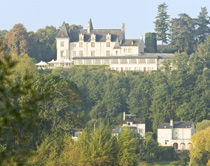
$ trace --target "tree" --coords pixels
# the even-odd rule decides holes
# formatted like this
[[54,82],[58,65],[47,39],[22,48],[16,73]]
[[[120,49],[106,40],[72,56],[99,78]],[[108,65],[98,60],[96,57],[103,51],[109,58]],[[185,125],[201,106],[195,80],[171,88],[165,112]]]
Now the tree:
[[7,34],[8,34],[8,31],[6,30],[0,30],[0,39],[5,39]]
[[[25,74],[24,78],[17,81],[14,80],[14,71],[17,61],[10,56],[3,53],[1,53],[0,66],[0,98],[3,100],[0,100],[0,136],[0,148],[1,146],[0,155],[0,165],[6,165],[13,164],[11,165],[20,164],[25,162],[30,150],[29,144],[30,140],[34,135],[36,128],[37,130],[38,114],[38,107],[39,103],[43,100],[42,95],[36,93],[32,88],[32,84],[34,81],[31,75]],[[1,52],[5,50],[4,49],[1,42],[0,43]]]
[[206,7],[202,7],[204,8],[201,8],[201,12],[199,14],[197,19],[196,20],[197,29],[196,30],[199,41],[199,42],[203,42],[202,43],[206,40],[207,37],[210,33],[210,26],[209,28],[210,23],[210,19],[208,15],[208,12]]
[[101,123],[97,128],[91,129],[86,128],[79,137],[78,144],[80,151],[81,156],[78,162],[78,165],[96,165],[100,166],[105,165],[115,165],[116,161],[117,152],[116,149],[116,142],[115,137],[111,136],[111,131],[108,126]]
[[56,38],[57,32],[56,27],[52,26],[46,26],[46,27],[42,29],[38,29],[36,33],[32,32],[30,32],[28,33],[29,41],[29,56],[36,59],[38,61],[51,61],[52,59],[56,59]]
[[145,46],[146,44],[145,52],[152,53],[156,53],[157,51],[157,46],[156,33],[146,33],[145,36]]
[[136,165],[137,161],[136,149],[138,145],[135,143],[139,141],[136,140],[136,138],[132,137],[132,131],[129,130],[129,128],[123,128],[122,132],[120,133],[119,134],[117,141],[119,150],[118,155],[118,159],[119,165],[126,166],[132,165]]
[[169,17],[171,16],[167,15],[167,11],[168,7],[166,4],[167,3],[163,3],[158,6],[158,15],[156,17],[156,21],[154,22],[155,24],[155,30],[157,34],[157,40],[161,40],[162,42],[162,50],[163,48],[163,43],[168,43],[168,35],[167,31],[169,30]]
[[195,38],[194,40],[195,34],[194,36],[195,30],[195,25],[194,21],[191,17],[184,13],[183,14],[179,14],[179,18],[175,18],[171,20],[170,33],[171,31],[170,38],[170,46],[173,48],[178,50],[178,53],[182,52],[180,51],[185,51],[189,53],[192,53],[194,49],[195,43]]
[[[65,166],[68,162],[64,160],[66,158],[62,155],[66,155],[71,153],[70,152],[76,153],[78,152],[70,148],[71,147],[72,148],[73,146],[71,138],[71,135],[63,132],[61,133],[54,133],[47,136],[44,139],[40,146],[37,146],[37,150],[32,152],[32,156],[28,159],[28,164],[37,165],[41,165],[52,166],[61,165],[61,163]],[[66,148],[68,148],[68,151],[66,151],[65,147]],[[68,154],[64,154],[64,150],[65,149],[65,152]],[[69,145],[70,145],[70,147],[66,147]],[[69,158],[73,156],[68,156]]]
[[27,54],[28,52],[28,36],[27,32],[25,28],[22,23],[21,25],[19,22],[19,24],[15,24],[12,29],[11,29],[7,35],[6,42],[8,46],[9,51],[12,53],[19,55],[22,53]]
[[139,154],[139,158],[140,160],[144,160],[148,162],[151,162],[157,159],[159,151],[158,145],[157,140],[156,142],[153,138],[149,138],[144,140],[143,140],[142,144],[139,145],[140,150]]
[[194,134],[191,138],[192,142],[194,147],[191,147],[190,152],[190,165],[209,165],[210,161],[210,131],[210,127],[209,127],[204,130],[199,131]]
[[207,128],[210,127],[210,120],[204,120],[201,122],[197,123],[196,128],[196,132],[198,132]]

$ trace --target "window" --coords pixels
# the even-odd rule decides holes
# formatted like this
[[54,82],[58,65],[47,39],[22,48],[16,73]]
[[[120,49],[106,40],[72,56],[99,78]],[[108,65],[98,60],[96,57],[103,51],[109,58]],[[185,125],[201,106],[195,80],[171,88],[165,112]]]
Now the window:
[[91,47],[95,47],[95,42],[91,42]]
[[118,55],[118,51],[116,51],[116,55]]
[[61,47],[64,47],[64,41],[61,41],[60,44]]
[[128,122],[128,126],[130,126],[130,122]]
[[95,56],[95,51],[92,50],[91,52],[91,56]]
[[106,42],[106,47],[110,47],[110,42]]
[[165,140],[165,145],[168,145],[166,144],[170,141],[169,140]]
[[72,47],[76,47],[76,44],[72,44]]
[[110,51],[106,51],[106,56],[110,56]]
[[132,53],[132,48],[128,48],[128,53]]
[[79,47],[83,47],[83,43],[81,41],[79,44]]
[[79,56],[83,56],[83,51],[79,51]]
[[76,51],[73,51],[73,56],[76,56]]
[[64,56],[64,51],[61,51],[61,57]]
[[95,39],[95,35],[93,34],[91,37],[92,41],[93,40]]

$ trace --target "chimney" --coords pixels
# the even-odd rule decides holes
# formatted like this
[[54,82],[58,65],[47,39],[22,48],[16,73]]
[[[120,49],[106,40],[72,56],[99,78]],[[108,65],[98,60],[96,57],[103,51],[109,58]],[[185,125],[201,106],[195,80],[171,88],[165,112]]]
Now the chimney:
[[170,126],[174,127],[173,126],[173,119],[171,119],[170,122]]
[[125,112],[123,112],[123,120],[125,120]]
[[124,32],[125,32],[125,25],[126,24],[122,23],[121,31]]

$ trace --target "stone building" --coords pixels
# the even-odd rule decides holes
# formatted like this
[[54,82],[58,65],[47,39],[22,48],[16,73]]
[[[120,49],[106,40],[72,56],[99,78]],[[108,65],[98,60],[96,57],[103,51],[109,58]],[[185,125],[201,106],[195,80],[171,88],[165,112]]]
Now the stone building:
[[125,39],[125,24],[122,24],[121,29],[94,29],[91,18],[88,23],[87,29],[71,29],[69,33],[64,21],[56,38],[57,44],[57,61],[52,60],[49,64],[50,68],[59,67],[70,67],[71,64],[74,63],[74,65],[106,65],[110,67],[110,69],[115,70],[122,71],[126,70],[143,71],[149,71],[156,70],[160,69],[162,63],[165,59],[169,59],[173,57],[173,54],[151,53],[144,53],[145,43],[144,45],[143,36],[141,36],[137,39]]
[[160,146],[172,146],[177,150],[189,150],[189,148],[192,144],[191,139],[190,141],[191,136],[195,133],[195,129],[194,124],[193,122],[173,122],[173,120],[171,120],[170,123],[160,123],[158,126],[157,136],[157,140]]

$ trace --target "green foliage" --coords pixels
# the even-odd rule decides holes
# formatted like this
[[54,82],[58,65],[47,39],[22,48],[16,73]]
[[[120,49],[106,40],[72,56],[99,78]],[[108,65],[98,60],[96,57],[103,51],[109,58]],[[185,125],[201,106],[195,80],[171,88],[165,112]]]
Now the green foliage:
[[199,41],[199,42],[203,42],[202,43],[206,40],[207,37],[210,33],[210,29],[209,24],[210,26],[210,20],[208,14],[207,8],[206,7],[202,7],[204,8],[201,8],[201,12],[199,14],[197,19],[196,20],[196,25],[198,26],[196,30]]
[[22,53],[27,54],[28,52],[28,35],[26,29],[23,25],[23,24],[18,23],[20,24],[15,24],[13,27],[8,33],[6,37],[6,41],[9,51],[12,53],[19,55]]
[[167,147],[161,146],[159,148],[159,152],[158,157],[159,159],[164,160],[172,161],[173,160],[178,159],[178,156],[173,147],[169,147],[165,146]]
[[145,52],[152,53],[156,53],[157,51],[157,46],[156,33],[146,33],[145,36],[145,43],[146,47]]
[[[69,134],[65,133],[53,133],[53,134],[46,136],[41,145],[37,147],[37,150],[33,152],[32,152],[31,156],[28,160],[28,164],[36,165],[40,165],[53,166],[60,165],[60,158],[63,157],[64,154],[61,155],[62,152],[63,154],[64,149],[68,144],[71,140],[71,136]],[[66,161],[61,161],[64,162]]]
[[170,39],[170,44],[171,48],[174,48],[178,50],[178,53],[182,52],[180,51],[185,51],[189,53],[191,53],[194,51],[195,47],[195,39],[194,41],[195,33],[195,23],[193,19],[189,16],[187,14],[183,13],[184,14],[179,14],[179,18],[174,18],[171,20],[171,24],[170,31],[171,32]]
[[7,34],[8,34],[8,31],[6,30],[0,30],[0,40],[5,39]]
[[190,165],[194,166],[195,165],[209,165],[210,163],[210,131],[210,127],[206,128],[206,129],[196,132],[191,138],[193,145],[190,150]]
[[43,29],[38,29],[37,32],[30,32],[28,33],[29,41],[29,56],[36,59],[37,61],[38,62],[42,60],[43,61],[49,61],[53,59],[56,59],[56,36],[58,32],[58,31],[55,27],[51,26],[47,26]]
[[168,41],[168,35],[167,31],[169,30],[169,17],[171,16],[167,15],[167,11],[168,5],[167,7],[166,3],[163,3],[158,6],[158,15],[156,17],[156,21],[154,22],[155,24],[155,30],[157,34],[157,40],[161,40],[163,46],[163,43],[167,43]]
[[198,132],[207,128],[210,127],[210,120],[204,120],[201,122],[197,123],[196,128],[196,132]]
[[119,134],[117,141],[119,150],[118,155],[119,166],[120,165],[127,166],[132,165],[136,165],[138,160],[137,161],[136,149],[138,145],[135,144],[138,142],[138,139],[132,136],[132,131],[129,130],[129,128],[123,128],[122,132],[120,133]]
[[97,127],[92,130],[87,128],[86,128],[79,137],[79,139],[77,143],[81,150],[80,149],[81,156],[79,160],[78,164],[85,165],[113,165],[117,162],[116,157],[117,152],[116,143],[115,137],[112,137],[111,132],[107,124],[106,126],[102,123]]
[[[34,135],[37,128],[38,118],[37,116],[38,112],[38,105],[43,99],[42,95],[36,93],[32,88],[33,78],[27,72],[21,79],[17,80],[13,79],[19,75],[15,72],[17,61],[9,55],[2,54],[0,61],[0,99],[1,97],[0,106],[1,111],[0,114],[0,145],[1,149],[0,154],[0,165],[12,165],[24,163],[28,155],[30,148],[30,142]],[[1,42],[0,44],[1,51],[4,51],[4,49]]]
[[148,162],[151,162],[157,159],[159,151],[157,140],[156,142],[154,139],[150,138],[143,140],[142,144],[138,145],[140,146],[139,149],[140,149],[139,152],[139,158],[140,160],[144,160]]

